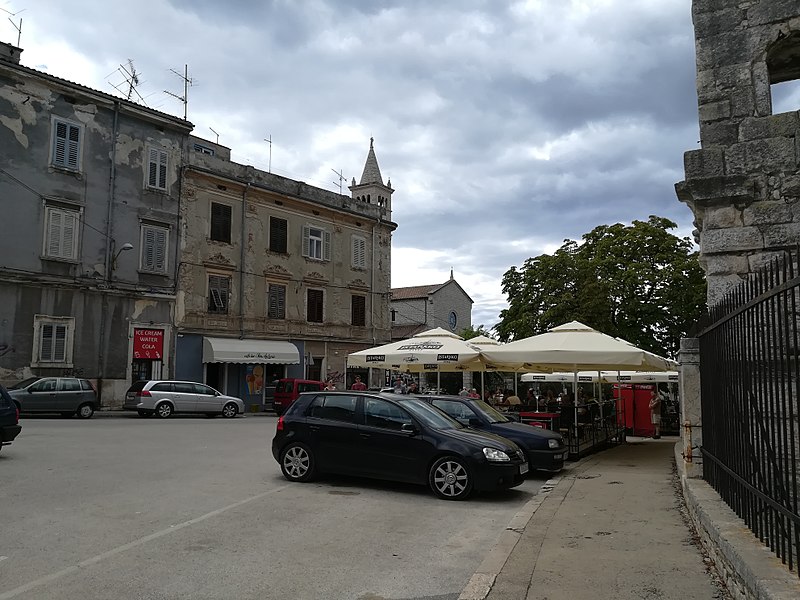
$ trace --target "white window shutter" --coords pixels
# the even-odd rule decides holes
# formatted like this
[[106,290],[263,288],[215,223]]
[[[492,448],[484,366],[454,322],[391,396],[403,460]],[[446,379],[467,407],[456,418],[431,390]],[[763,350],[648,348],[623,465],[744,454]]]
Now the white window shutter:
[[64,212],[62,219],[63,220],[61,252],[60,256],[63,258],[67,258],[71,259],[75,257],[76,253],[76,236],[77,218],[75,213]]
[[53,348],[54,326],[51,324],[42,324],[40,334],[40,344],[39,361],[52,361]]
[[61,255],[61,243],[63,223],[63,215],[60,211],[53,209],[48,209],[47,214],[47,250],[46,254],[49,256],[58,257]]
[[149,149],[148,168],[148,185],[151,187],[157,187],[158,181],[158,153],[157,149],[151,148]]
[[331,234],[327,231],[323,231],[323,260],[327,261],[331,260]]
[[66,357],[66,325],[54,325],[54,331],[55,335],[52,360],[55,362],[64,362]]
[[73,125],[69,125],[69,138],[67,144],[67,157],[66,164],[69,168],[77,170],[79,165],[80,130],[80,128]]
[[55,135],[53,160],[54,164],[61,166],[66,166],[67,162],[67,124],[62,122],[55,122]]
[[143,232],[142,257],[142,269],[150,271],[155,270],[155,230],[151,227],[145,226]]
[[161,189],[166,189],[167,169],[167,153],[164,151],[159,151],[159,161],[158,168],[159,166],[158,177],[158,183],[157,187]]
[[159,272],[166,272],[167,231],[162,228],[154,228],[153,231],[154,248],[153,263],[153,270]]
[[310,230],[309,226],[303,226],[302,235],[302,255],[306,257],[310,256],[309,242],[310,234],[309,230]]

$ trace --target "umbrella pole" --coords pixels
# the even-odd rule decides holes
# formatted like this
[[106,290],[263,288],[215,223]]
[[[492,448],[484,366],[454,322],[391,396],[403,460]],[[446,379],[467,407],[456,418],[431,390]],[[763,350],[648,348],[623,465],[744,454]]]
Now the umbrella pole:
[[485,383],[484,379],[485,371],[481,371],[481,399],[485,399],[486,395],[485,394]]
[[578,374],[577,365],[574,365],[574,369],[573,388],[573,399],[574,421],[575,430],[576,438],[577,440],[578,422],[577,392],[578,378]]
[[437,394],[440,394],[441,392],[440,376],[440,372],[437,367]]

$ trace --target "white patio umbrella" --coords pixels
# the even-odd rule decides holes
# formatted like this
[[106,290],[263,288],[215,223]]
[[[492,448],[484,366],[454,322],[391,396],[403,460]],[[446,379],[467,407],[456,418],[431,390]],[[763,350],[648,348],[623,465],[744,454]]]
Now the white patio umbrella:
[[[502,343],[488,336],[480,335],[465,341],[471,345],[476,346],[479,350],[487,346],[498,346]],[[491,367],[482,362],[475,370],[480,370],[481,376],[481,382],[482,398],[485,391],[485,371]]]
[[668,371],[671,366],[668,361],[622,340],[606,335],[579,322],[575,321],[551,329],[546,333],[515,341],[501,346],[482,348],[481,359],[502,368],[521,369],[539,372],[569,371],[573,373],[573,390],[577,390],[579,370],[600,371],[614,369],[637,371]]
[[440,386],[438,373],[470,370],[472,365],[477,370],[483,367],[479,359],[479,350],[468,343],[459,336],[441,328],[436,328],[418,334],[408,339],[395,342],[349,354],[347,360],[348,367],[367,367],[387,369],[406,372],[437,372],[437,386]]

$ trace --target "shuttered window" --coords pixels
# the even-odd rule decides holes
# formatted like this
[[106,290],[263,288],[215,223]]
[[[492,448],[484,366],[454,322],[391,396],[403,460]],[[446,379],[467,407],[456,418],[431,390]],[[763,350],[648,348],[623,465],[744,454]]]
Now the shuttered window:
[[208,313],[224,314],[228,313],[230,290],[230,276],[208,275],[209,292],[208,301]]
[[81,136],[81,126],[56,119],[53,122],[53,148],[52,165],[73,170],[78,170],[80,165],[79,163]]
[[288,223],[285,219],[274,217],[270,217],[270,232],[269,247],[270,251],[280,253],[287,253],[288,243]]
[[268,289],[268,311],[267,318],[272,319],[281,320],[285,319],[286,286],[278,284],[269,284]]
[[323,290],[315,289],[309,289],[307,292],[307,322],[322,323],[323,319],[324,294]]
[[148,186],[155,189],[166,190],[167,182],[167,152],[162,149],[156,148],[150,148],[148,162]]
[[210,239],[227,243],[231,243],[231,229],[232,209],[229,205],[211,202],[211,224]]
[[358,236],[352,236],[352,266],[355,268],[366,268],[366,239]]
[[320,228],[307,225],[303,227],[303,256],[317,260],[330,261],[331,241],[330,233]]
[[71,260],[75,260],[77,256],[78,237],[80,212],[51,206],[47,206],[45,212],[45,228],[44,255],[50,257]]
[[48,324],[44,323],[41,325],[40,338],[39,362],[65,362],[66,356],[67,325]]
[[351,321],[353,326],[366,326],[366,296],[355,295],[351,297]]
[[141,242],[141,270],[157,273],[166,273],[167,269],[167,259],[168,229],[161,227],[146,225],[142,225]]

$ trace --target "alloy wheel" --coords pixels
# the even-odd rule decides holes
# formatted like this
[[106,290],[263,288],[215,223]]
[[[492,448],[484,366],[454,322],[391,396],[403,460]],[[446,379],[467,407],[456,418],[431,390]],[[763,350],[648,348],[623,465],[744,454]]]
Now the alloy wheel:
[[457,498],[465,494],[469,487],[469,477],[465,468],[460,462],[453,460],[447,460],[442,462],[435,468],[432,479],[437,491],[444,497],[451,498]]
[[297,446],[292,446],[285,454],[283,460],[283,465],[286,472],[292,479],[299,479],[306,475],[310,466],[310,456],[304,448]]
[[223,407],[222,412],[223,417],[228,418],[235,417],[238,411],[236,405],[232,403],[228,403]]

